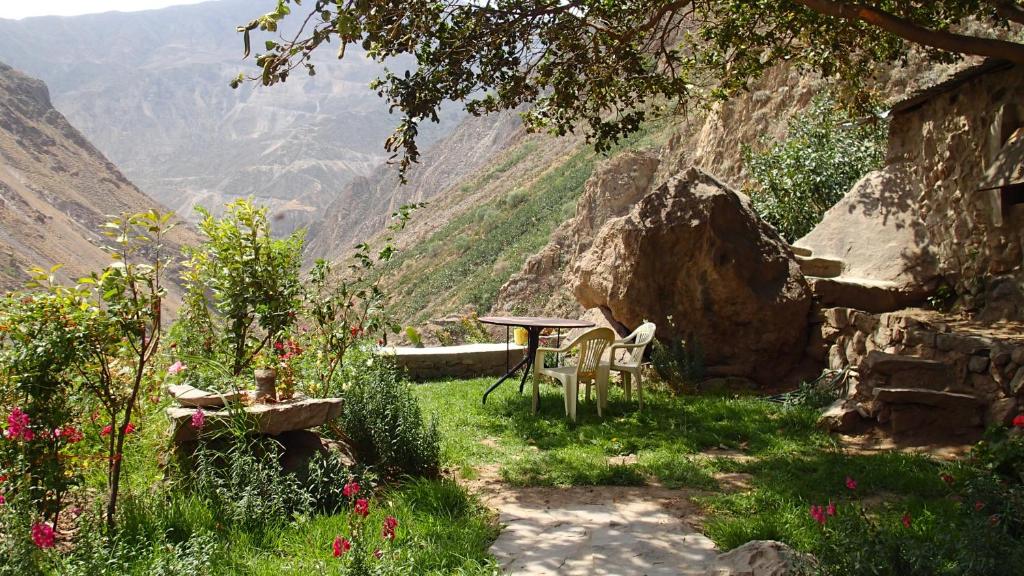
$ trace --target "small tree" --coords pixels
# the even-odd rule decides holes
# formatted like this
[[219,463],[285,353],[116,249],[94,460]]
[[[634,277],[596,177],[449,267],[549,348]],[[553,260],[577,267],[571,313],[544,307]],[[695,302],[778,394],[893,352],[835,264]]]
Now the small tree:
[[105,225],[105,234],[113,240],[110,250],[114,262],[105,270],[80,280],[80,285],[92,288],[89,300],[82,300],[84,326],[81,343],[84,359],[79,365],[79,374],[86,387],[98,400],[105,410],[109,429],[107,442],[108,470],[108,494],[105,512],[108,529],[114,529],[122,466],[125,437],[132,431],[132,415],[138,403],[143,385],[159,348],[161,334],[162,300],[165,294],[161,279],[165,263],[162,258],[164,236],[174,225],[169,223],[172,215],[151,211],[116,218]]
[[771,224],[790,242],[804,236],[819,222],[826,211],[842,198],[852,185],[866,173],[882,165],[887,137],[887,123],[876,117],[858,121],[826,95],[815,98],[809,109],[795,116],[789,123],[787,137],[781,142],[763,141],[757,149],[745,145],[742,150],[744,164],[753,181],[746,191],[750,194],[754,207],[762,218]]
[[232,375],[238,376],[250,366],[254,358],[270,343],[294,324],[301,296],[300,271],[304,233],[299,231],[284,239],[275,239],[271,237],[266,207],[255,207],[251,201],[242,199],[227,204],[225,216],[217,219],[204,209],[198,208],[203,218],[198,227],[207,238],[200,246],[186,250],[189,260],[184,278],[187,284],[186,313],[182,330],[186,334],[194,321],[198,328],[214,337],[208,349],[212,352],[223,341]]

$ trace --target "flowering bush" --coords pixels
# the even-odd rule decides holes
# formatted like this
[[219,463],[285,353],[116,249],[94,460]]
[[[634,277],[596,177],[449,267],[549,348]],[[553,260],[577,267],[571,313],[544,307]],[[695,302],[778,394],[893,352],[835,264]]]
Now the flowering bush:
[[396,544],[398,520],[390,514],[383,519],[379,533],[369,524],[370,504],[369,498],[359,497],[361,486],[355,482],[348,482],[343,489],[347,497],[356,499],[347,517],[345,534],[336,535],[331,544],[332,556],[342,561],[342,573],[352,576],[360,576],[372,574],[392,573],[384,567],[397,562]]

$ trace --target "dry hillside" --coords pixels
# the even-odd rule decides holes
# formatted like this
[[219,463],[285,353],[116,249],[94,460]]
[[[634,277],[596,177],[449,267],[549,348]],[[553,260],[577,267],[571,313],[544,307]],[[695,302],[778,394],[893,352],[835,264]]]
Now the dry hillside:
[[[0,63],[0,289],[6,291],[20,287],[27,278],[25,270],[33,266],[48,267],[58,263],[66,265],[60,274],[64,280],[74,279],[108,264],[110,258],[101,248],[104,237],[99,234],[99,226],[111,215],[162,207],[141,192],[52,106],[46,84]],[[191,242],[196,237],[189,229],[180,227],[172,234],[172,251],[183,242]]]

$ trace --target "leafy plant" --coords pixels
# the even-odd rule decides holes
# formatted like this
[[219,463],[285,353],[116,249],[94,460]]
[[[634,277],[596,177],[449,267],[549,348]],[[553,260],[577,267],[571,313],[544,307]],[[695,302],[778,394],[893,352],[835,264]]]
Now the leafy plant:
[[393,359],[370,355],[345,391],[345,403],[339,421],[342,430],[360,462],[375,466],[387,477],[402,475],[432,475],[438,473],[440,456],[439,437],[435,418],[425,427],[420,407],[409,385],[403,378]]
[[[705,372],[703,351],[698,340],[694,338],[687,340],[678,337],[674,337],[666,344],[656,339],[652,344],[651,361],[657,375],[674,390],[678,391],[687,386],[694,386],[704,379]],[[669,317],[669,325],[673,320]]]
[[866,173],[882,165],[887,137],[887,122],[877,118],[860,121],[838,105],[827,94],[815,98],[808,110],[797,115],[790,121],[786,138],[780,142],[762,141],[756,149],[745,144],[742,150],[744,164],[754,183],[748,188],[754,208],[763,219],[774,226],[786,240],[792,242],[808,233],[821,219],[824,213],[844,196],[852,185]]
[[419,332],[416,328],[412,326],[408,326],[405,330],[406,336],[410,343],[415,347],[422,347],[423,345],[422,337]]
[[[331,264],[324,260],[318,260],[310,272],[304,297],[306,313],[311,321],[310,339],[317,352],[317,362],[311,365],[318,388],[313,393],[324,397],[340,387],[335,377],[343,366],[346,352],[356,341],[378,333],[383,343],[389,330],[396,332],[399,328],[391,319],[386,310],[387,297],[379,285],[381,277],[376,271],[377,267],[389,263],[398,251],[392,243],[393,236],[389,235],[383,239],[383,246],[374,254],[372,248],[366,243],[357,244],[349,275],[336,278]],[[393,222],[389,227],[391,234],[403,229],[413,214],[422,204],[402,205],[392,216]]]
[[[295,323],[301,295],[300,270],[304,233],[299,231],[284,239],[272,239],[266,208],[255,206],[250,200],[240,199],[227,204],[223,218],[217,218],[201,207],[197,209],[203,218],[198,227],[206,238],[199,247],[185,249],[189,258],[183,278],[187,286],[186,307],[179,333],[186,336],[181,345],[188,346],[190,354],[219,352],[217,342],[222,342],[233,374],[238,375],[249,368],[254,357]],[[200,342],[194,341],[187,335],[191,331],[203,336]]]

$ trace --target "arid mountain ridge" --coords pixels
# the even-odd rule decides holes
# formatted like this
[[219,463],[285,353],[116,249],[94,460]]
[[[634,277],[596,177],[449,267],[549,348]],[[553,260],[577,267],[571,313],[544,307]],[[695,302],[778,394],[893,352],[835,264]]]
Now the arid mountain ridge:
[[[215,210],[231,198],[253,196],[272,209],[276,231],[285,232],[313,223],[328,204],[342,196],[344,186],[358,177],[368,176],[387,159],[382,144],[398,121],[367,84],[381,72],[381,66],[353,52],[338,62],[328,50],[319,55],[319,74],[311,77],[298,71],[284,84],[268,89],[249,83],[234,91],[227,83],[240,72],[253,73],[253,59],[243,60],[241,40],[234,27],[274,8],[274,1],[222,0],[148,11],[0,21],[0,60],[48,83],[56,107],[139,188],[184,217],[194,218],[193,206],[200,204]],[[422,146],[446,134],[461,116],[453,106],[438,125],[427,122],[420,129]],[[353,206],[359,206],[366,198],[349,195]],[[401,61],[389,65],[401,71]]]
[[[100,227],[111,215],[153,209],[167,211],[140,191],[61,114],[52,107],[46,85],[0,63],[0,288],[5,291],[20,288],[28,278],[26,270],[35,266],[48,268],[56,264],[65,265],[56,275],[64,281],[71,281],[109,264],[111,257],[102,249],[105,239],[100,233]],[[167,248],[169,254],[176,254],[182,244],[194,242],[196,237],[188,227],[180,227],[172,232]],[[171,302],[177,301],[179,290],[171,287]]]

